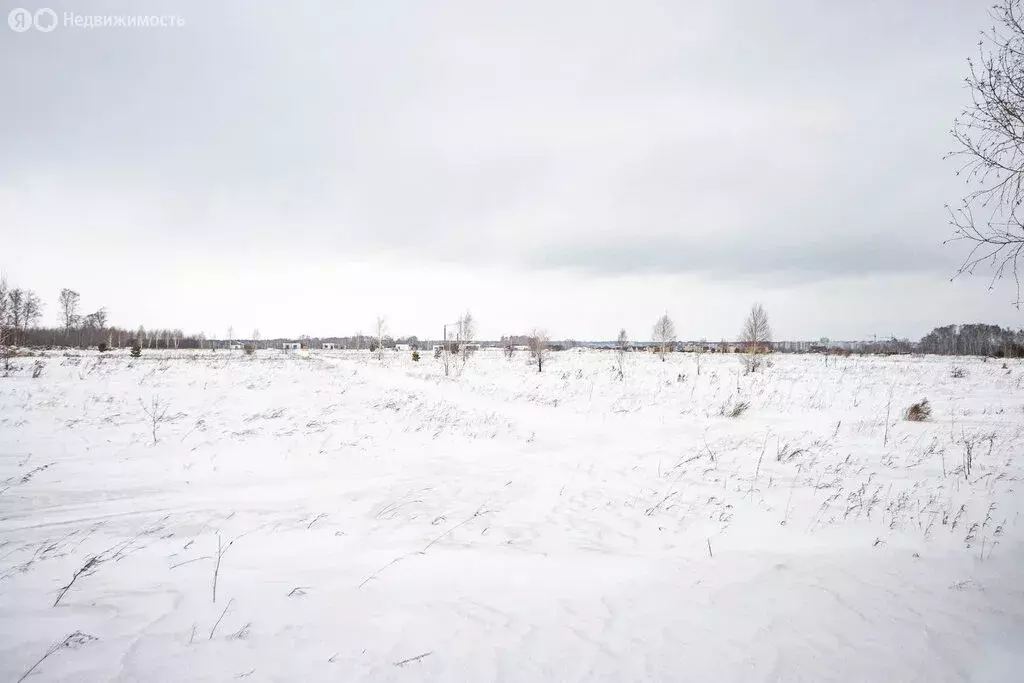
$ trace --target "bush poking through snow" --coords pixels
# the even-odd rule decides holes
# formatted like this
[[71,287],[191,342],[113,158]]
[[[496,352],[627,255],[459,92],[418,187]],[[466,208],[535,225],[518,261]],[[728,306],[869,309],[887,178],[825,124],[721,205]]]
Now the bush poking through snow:
[[720,410],[720,415],[725,417],[736,418],[740,417],[750,406],[749,402],[745,401],[739,401],[734,404],[724,403]]
[[417,349],[412,352],[412,361],[417,362],[420,360],[420,355]]
[[907,410],[904,418],[908,421],[921,422],[929,419],[932,411],[929,401],[925,398],[918,402],[911,405]]
[[132,358],[137,358],[141,356],[142,347],[138,340],[132,340],[131,345],[131,349],[130,354]]
[[254,344],[250,343],[246,343],[243,347],[244,354],[248,356],[252,356],[255,352],[255,348]]
[[105,342],[101,342],[98,346],[98,350],[100,353],[104,353],[108,351],[109,347],[107,343]]
[[32,374],[32,378],[35,379],[40,377],[45,366],[42,360],[36,360],[33,366]]
[[966,377],[966,373],[965,369],[959,366],[954,366],[951,370],[950,376],[953,378],[962,378]]

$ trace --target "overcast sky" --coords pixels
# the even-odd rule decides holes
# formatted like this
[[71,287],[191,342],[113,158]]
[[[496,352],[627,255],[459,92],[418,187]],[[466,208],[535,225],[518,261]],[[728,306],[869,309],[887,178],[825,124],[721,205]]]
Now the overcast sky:
[[[990,292],[985,276],[951,281],[963,250],[941,245],[950,234],[943,207],[964,191],[943,154],[951,148],[949,125],[970,96],[961,83],[980,28],[987,24],[987,0],[799,0],[461,1],[93,2],[48,2],[60,19],[52,33],[0,31],[0,265],[13,283],[39,292],[52,324],[60,287],[80,290],[85,310],[106,306],[113,324],[179,327],[213,336],[259,327],[264,336],[370,332],[376,314],[386,314],[393,333],[435,337],[466,308],[473,311],[484,339],[546,326],[554,338],[611,339],[624,326],[634,339],[648,339],[655,319],[667,309],[682,338],[735,338],[751,302],[762,301],[780,339],[919,337],[938,324],[981,321],[1022,326],[1009,282]],[[184,27],[86,29],[63,25],[63,14],[135,15],[142,11],[184,18]],[[3,7],[40,8],[23,0]]]

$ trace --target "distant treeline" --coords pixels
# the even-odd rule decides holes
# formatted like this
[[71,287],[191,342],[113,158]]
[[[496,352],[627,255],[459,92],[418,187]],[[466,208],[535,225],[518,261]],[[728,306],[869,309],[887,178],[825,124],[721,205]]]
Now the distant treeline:
[[[80,295],[72,289],[62,289],[56,299],[58,327],[38,327],[45,305],[32,290],[10,286],[0,272],[0,349],[15,346],[38,347],[98,347],[121,348],[130,346],[136,341],[145,349],[213,349],[249,346],[256,348],[281,348],[282,343],[299,341],[303,348],[318,349],[329,343],[333,348],[356,350],[394,347],[400,343],[412,349],[429,350],[439,343],[454,344],[453,340],[420,340],[415,336],[399,337],[356,334],[348,336],[329,336],[261,339],[258,329],[238,336],[230,326],[225,338],[210,339],[204,334],[189,334],[173,328],[129,328],[109,325],[105,307],[88,314],[80,314]],[[1024,330],[1004,329],[997,325],[976,323],[937,327],[916,343],[904,339],[840,342],[826,340],[766,342],[763,347],[779,352],[860,353],[921,353],[947,355],[970,355],[1024,358]],[[544,341],[548,350],[571,349],[578,346],[639,351],[661,348],[665,351],[712,352],[737,352],[745,349],[741,342],[676,341],[673,328],[670,341],[578,342],[574,340]],[[508,351],[531,344],[531,335],[506,335],[495,341],[477,341],[474,345],[503,347]]]
[[[103,343],[112,348],[128,347],[136,339],[145,349],[222,349],[249,343],[258,348],[280,348],[283,342],[300,342],[304,348],[319,349],[326,343],[338,349],[359,350],[376,350],[377,338],[360,334],[345,336],[301,336],[293,338],[253,339],[252,335],[227,339],[208,339],[204,334],[188,334],[179,329],[102,327],[96,324],[81,324],[73,327],[8,327],[6,336],[10,344],[28,347],[96,347]],[[776,342],[771,345],[776,352],[821,353],[840,351],[859,353],[920,353],[944,355],[970,355],[1017,358],[1024,358],[1024,330],[1013,330],[986,324],[966,324],[937,327],[916,343],[905,340],[883,340],[859,342]],[[742,349],[735,342],[689,342],[672,344],[674,351],[737,351]],[[393,349],[397,344],[428,350],[442,341],[420,340],[415,336],[399,337],[383,336],[382,346]],[[614,348],[614,342],[581,342],[567,340],[550,344],[551,351],[577,347]],[[528,335],[503,336],[499,341],[479,343],[491,346],[528,346]],[[632,342],[629,350],[651,350],[654,342]]]
[[936,328],[922,339],[918,345],[917,351],[921,353],[948,355],[974,355],[1015,358],[1024,357],[1024,330],[1012,330],[993,325],[977,323],[976,324],[950,325]]

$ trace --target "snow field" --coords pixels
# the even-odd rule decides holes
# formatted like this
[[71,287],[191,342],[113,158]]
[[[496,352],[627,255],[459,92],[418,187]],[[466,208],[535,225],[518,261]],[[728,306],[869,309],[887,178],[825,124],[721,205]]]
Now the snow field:
[[[765,371],[745,376],[735,356],[695,355],[629,354],[620,380],[612,351],[571,351],[552,354],[542,375],[526,359],[482,349],[457,377],[444,378],[438,360],[388,352],[382,364],[365,352],[176,353],[47,355],[41,378],[31,379],[31,357],[0,382],[0,680],[54,680],[559,680],[1012,680],[1024,661],[1024,600],[1020,481],[1024,427],[1024,367],[1017,361],[915,357],[774,356]],[[924,397],[934,406],[929,422],[905,422],[902,411]],[[146,411],[156,399],[165,412],[155,431]],[[727,416],[742,401],[749,405],[738,417]]]

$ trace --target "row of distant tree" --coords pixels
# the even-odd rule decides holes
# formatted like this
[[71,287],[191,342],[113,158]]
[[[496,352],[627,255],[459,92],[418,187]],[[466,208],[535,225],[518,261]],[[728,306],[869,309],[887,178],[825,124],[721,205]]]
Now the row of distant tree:
[[980,324],[950,325],[936,328],[926,335],[917,346],[917,351],[923,353],[946,355],[975,355],[1018,358],[1024,356],[1024,330],[1013,330],[994,325]]
[[[34,291],[8,284],[5,278],[0,277],[0,346],[57,346],[94,347],[104,344],[112,348],[129,346],[136,339],[144,349],[209,349],[250,342],[255,348],[275,346],[286,339],[261,340],[259,330],[237,336],[230,326],[224,339],[208,339],[205,334],[186,334],[181,329],[163,328],[130,328],[109,324],[106,308],[101,307],[90,313],[82,313],[81,294],[69,288],[61,289],[55,301],[58,325],[49,327],[39,326],[46,305]],[[1013,330],[980,323],[937,327],[915,344],[902,342],[891,348],[881,345],[866,346],[864,350],[886,350],[890,352],[917,352],[934,354],[1024,357],[1024,330]],[[297,339],[307,348],[317,348],[328,342],[341,349],[384,349],[407,343],[411,348],[428,349],[434,345],[473,340],[473,318],[468,312],[446,330],[447,340],[421,341],[416,336],[396,337],[384,333],[386,326],[381,317],[374,334],[313,337],[302,335]],[[674,322],[666,313],[655,322],[651,334],[651,342],[631,342],[625,330],[621,330],[615,344],[616,348],[651,347],[663,354],[678,347]],[[740,337],[741,346],[766,350],[771,343],[772,335],[767,315],[761,306],[755,304],[743,326]],[[543,331],[534,330],[530,334],[502,336],[499,344],[509,350],[515,347],[533,348],[537,336],[548,337]],[[556,350],[577,346],[577,341],[546,342],[547,349]]]

